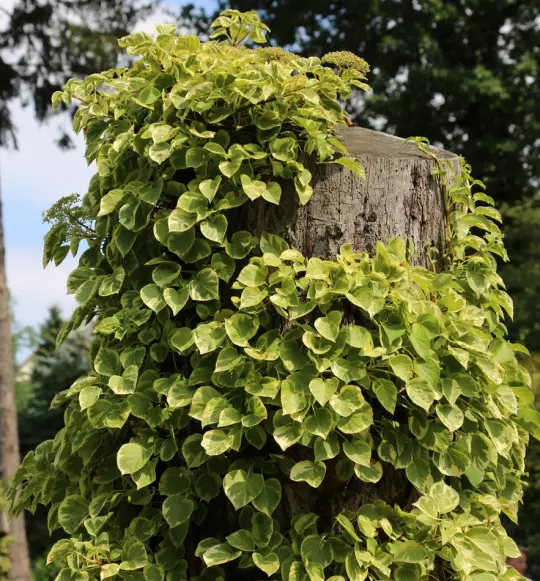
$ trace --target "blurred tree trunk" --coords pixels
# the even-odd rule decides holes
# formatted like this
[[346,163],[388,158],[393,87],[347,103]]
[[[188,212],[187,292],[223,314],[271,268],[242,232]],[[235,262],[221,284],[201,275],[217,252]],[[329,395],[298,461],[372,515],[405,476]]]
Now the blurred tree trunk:
[[[19,451],[17,416],[15,393],[14,368],[8,287],[7,289],[4,237],[2,217],[2,204],[0,191],[0,479],[7,483],[16,470],[20,462]],[[28,550],[23,516],[8,520],[3,514],[0,518],[0,535],[10,534],[13,540],[10,546],[10,553],[11,569],[9,575],[10,581],[30,581],[30,568]]]

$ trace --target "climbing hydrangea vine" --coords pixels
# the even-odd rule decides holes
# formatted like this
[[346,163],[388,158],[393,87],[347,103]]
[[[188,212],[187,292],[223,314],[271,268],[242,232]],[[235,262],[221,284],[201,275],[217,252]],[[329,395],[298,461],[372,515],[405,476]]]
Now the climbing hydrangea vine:
[[[447,245],[433,268],[413,266],[404,240],[392,239],[371,257],[346,243],[332,260],[305,256],[271,231],[259,237],[238,227],[238,208],[259,198],[278,205],[286,183],[305,205],[313,194],[307,162],[339,164],[362,176],[362,167],[336,138],[335,129],[347,121],[341,106],[355,88],[365,89],[366,62],[350,53],[332,53],[322,58],[303,58],[277,48],[247,48],[264,42],[268,30],[255,14],[227,10],[214,23],[210,42],[175,34],[173,26],[157,26],[157,38],[139,32],[120,40],[127,53],[138,57],[132,66],[70,81],[54,98],[54,104],[80,102],[73,125],[86,136],[86,160],[96,162],[97,172],[79,206],[73,197],[61,200],[45,216],[53,224],[45,242],[45,263],[59,262],[82,246],[79,266],[69,275],[68,288],[79,305],[59,340],[84,323],[95,321],[91,373],[57,396],[53,405],[65,407],[65,428],[26,457],[9,490],[15,511],[47,505],[50,531],[64,531],[48,557],[62,568],[57,581],[121,579],[128,581],[308,580],[491,581],[520,578],[505,562],[519,552],[500,525],[501,512],[515,519],[521,492],[527,434],[540,435],[528,376],[515,357],[524,348],[507,342],[504,319],[513,309],[497,271],[495,255],[506,259],[496,209],[463,161],[458,175],[419,139],[418,146],[431,157],[445,192]],[[392,486],[400,488],[392,500],[383,496]]]
[[[0,530],[0,581],[7,581],[10,568],[9,551],[12,540],[12,537],[2,530]],[[3,515],[1,512],[5,510],[5,490],[3,482],[0,480],[0,519]]]

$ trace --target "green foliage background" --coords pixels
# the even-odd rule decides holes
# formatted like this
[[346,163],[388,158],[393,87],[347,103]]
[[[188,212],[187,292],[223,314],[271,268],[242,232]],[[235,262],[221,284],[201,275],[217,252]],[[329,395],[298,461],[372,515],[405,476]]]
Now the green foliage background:
[[[14,125],[10,105],[14,105],[21,98],[32,105],[36,119],[42,122],[52,114],[51,94],[61,88],[70,77],[84,75],[116,65],[119,55],[117,39],[131,31],[138,20],[147,16],[158,3],[152,0],[50,0],[43,2],[36,0],[16,0],[9,3],[9,8],[2,6],[2,27],[0,31],[0,147],[11,147],[17,145],[17,129]],[[66,147],[71,146],[71,138],[65,132],[59,131],[59,146]]]
[[72,335],[57,352],[56,347],[56,338],[64,323],[58,307],[51,307],[47,318],[37,334],[35,347],[32,352],[31,372],[27,380],[29,384],[29,392],[28,399],[18,415],[20,448],[23,456],[43,441],[52,438],[63,427],[63,409],[50,409],[50,404],[57,394],[70,386],[73,381],[85,373],[89,367],[88,359],[89,331]]

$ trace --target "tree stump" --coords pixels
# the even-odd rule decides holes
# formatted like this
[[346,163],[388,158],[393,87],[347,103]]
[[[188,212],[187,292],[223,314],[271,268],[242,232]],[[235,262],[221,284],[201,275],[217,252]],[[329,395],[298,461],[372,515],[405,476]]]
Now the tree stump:
[[[265,231],[280,235],[307,257],[315,256],[331,260],[344,242],[351,242],[355,250],[373,253],[377,241],[387,242],[391,237],[400,237],[411,242],[416,250],[412,263],[427,266],[426,244],[430,243],[441,249],[444,244],[444,204],[439,179],[430,173],[435,166],[434,160],[420,152],[414,143],[407,143],[402,139],[363,128],[345,128],[340,135],[350,154],[362,160],[366,173],[366,180],[362,179],[343,167],[336,165],[312,165],[314,194],[308,204],[301,207],[292,186],[284,190],[280,206],[276,207],[261,200],[244,206],[240,212],[244,228],[257,235]],[[449,160],[458,169],[458,156],[442,150],[437,150],[439,157]]]
[[[306,206],[300,205],[293,187],[286,185],[279,208],[260,199],[242,207],[237,217],[237,226],[259,236],[264,232],[277,234],[306,256],[333,260],[341,245],[350,241],[356,251],[374,252],[378,240],[385,243],[392,237],[399,237],[413,243],[415,251],[412,260],[415,265],[429,266],[426,245],[431,244],[442,250],[445,244],[443,191],[438,177],[431,174],[437,163],[417,149],[416,145],[399,138],[362,128],[345,128],[340,135],[350,154],[363,162],[366,178],[362,179],[340,165],[312,165],[314,194]],[[346,485],[329,476],[333,471],[329,470],[322,486],[315,490],[305,483],[291,482],[284,486],[285,512],[280,518],[286,521],[298,513],[317,512],[321,530],[330,530],[338,514],[344,510],[354,510],[377,499],[409,509],[418,496],[403,472],[385,464],[384,476],[377,484],[368,484],[354,478]],[[442,159],[448,159],[457,172],[459,168],[458,156],[446,151],[432,149]],[[294,445],[286,453],[297,461],[304,459],[305,449]]]

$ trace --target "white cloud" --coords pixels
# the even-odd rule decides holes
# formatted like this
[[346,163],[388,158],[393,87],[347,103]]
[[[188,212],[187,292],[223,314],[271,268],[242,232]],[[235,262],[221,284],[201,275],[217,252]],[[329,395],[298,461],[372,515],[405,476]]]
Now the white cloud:
[[76,304],[72,295],[66,295],[66,285],[67,277],[76,264],[74,259],[69,258],[57,268],[50,264],[45,270],[42,266],[40,250],[32,247],[7,248],[7,269],[8,285],[15,302],[15,319],[18,326],[35,325],[45,319],[49,307],[56,304],[60,307],[65,315],[69,316]]
[[[73,297],[66,295],[66,282],[68,274],[75,266],[74,259],[68,260],[59,267],[50,266],[44,271],[41,262],[42,250],[41,235],[31,231],[25,232],[26,243],[21,241],[23,236],[13,230],[26,221],[31,224],[39,224],[42,211],[58,198],[73,192],[84,193],[91,173],[83,156],[83,149],[80,143],[75,151],[61,152],[54,142],[57,132],[58,119],[39,127],[30,111],[17,106],[14,111],[14,118],[18,131],[19,151],[0,151],[1,161],[2,196],[6,200],[4,216],[6,230],[14,235],[7,238],[7,268],[8,286],[15,303],[14,313],[17,326],[37,326],[46,318],[49,307],[55,304],[61,307],[65,316],[69,317],[75,305]],[[24,217],[12,214],[24,211]],[[16,243],[9,243],[10,238]]]
[[134,28],[134,31],[141,32],[146,32],[152,34],[155,32],[155,26],[159,24],[170,23],[172,19],[167,11],[167,4],[163,5],[165,6],[157,9],[150,15],[148,17],[137,22]]
[[58,127],[61,123],[60,118],[54,118],[41,126],[34,120],[31,109],[19,105],[12,108],[14,125],[17,129],[18,150],[1,151],[2,167],[3,197],[8,198],[14,195],[17,199],[24,198],[34,200],[39,203],[41,209],[61,197],[74,192],[84,193],[93,169],[88,167],[84,157],[84,147],[81,137],[73,135],[76,146],[73,150],[61,151],[55,142],[59,135]]

